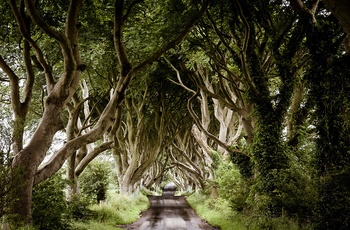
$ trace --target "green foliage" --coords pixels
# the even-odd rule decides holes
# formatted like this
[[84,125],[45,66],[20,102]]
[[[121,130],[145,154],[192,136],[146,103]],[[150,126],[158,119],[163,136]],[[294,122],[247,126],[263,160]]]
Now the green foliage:
[[97,214],[95,218],[96,221],[105,223],[109,225],[115,225],[123,221],[118,212],[115,212],[115,208],[112,206],[108,205],[96,206],[96,205],[91,208],[97,213]]
[[[317,193],[315,183],[313,183],[313,172],[310,165],[310,161],[305,161],[301,162],[295,155],[293,151],[286,151],[285,154],[290,157],[288,168],[279,170],[275,169],[270,171],[263,180],[252,177],[246,177],[241,174],[241,170],[232,161],[222,161],[216,172],[216,180],[218,193],[220,198],[227,201],[232,210],[237,211],[243,215],[254,216],[265,216],[264,224],[268,219],[268,214],[272,220],[276,220],[276,217],[292,218],[296,217],[300,223],[310,222],[312,217],[317,199]],[[262,189],[266,186],[267,181],[271,183],[273,182],[274,190],[268,193]],[[271,210],[279,213],[272,213]]]
[[272,218],[261,213],[249,212],[236,212],[229,208],[229,202],[222,198],[215,198],[205,195],[195,193],[187,198],[188,203],[191,205],[200,216],[200,217],[204,219],[214,226],[219,226],[223,230],[259,230],[263,229],[276,230],[309,230],[313,229],[312,225],[306,224],[300,225],[297,219],[289,218],[288,217]]
[[231,208],[228,207],[230,206],[229,202],[221,198],[217,199],[217,198],[214,199],[208,196],[195,193],[187,198],[187,200],[191,207],[195,209],[196,213],[203,219],[204,219],[209,223],[214,226],[219,226],[223,230],[235,229],[239,230],[241,229],[245,229],[243,224],[237,222],[237,219],[234,218],[234,213]]
[[[241,153],[236,152],[229,149],[230,153],[230,158],[233,163],[238,167],[241,174],[243,176],[247,178],[251,177],[253,174],[253,163],[250,157]],[[231,148],[233,148],[232,146]]]
[[92,218],[97,213],[95,213],[89,209],[89,208],[91,204],[91,200],[84,196],[79,195],[81,194],[76,194],[75,196],[74,194],[68,202],[68,206],[69,212],[71,216],[74,220],[86,220]]
[[211,158],[213,162],[211,166],[212,166],[213,170],[217,170],[222,160],[222,158],[220,154],[221,153],[215,152],[217,151],[212,150],[211,154]]
[[289,230],[312,230],[313,226],[309,224],[300,225],[300,224],[297,219],[292,219],[287,217],[283,217],[273,218],[263,215],[254,215],[248,216],[250,215],[242,216],[244,215],[240,215],[236,217],[243,223],[244,223],[245,227],[244,229],[255,230],[267,229],[272,230],[282,230],[280,229]]
[[[146,196],[140,193],[135,198],[119,195],[114,192],[110,192],[106,201],[96,205],[89,205],[89,201],[80,196],[74,196],[68,204],[66,204],[62,188],[65,184],[60,175],[56,175],[49,180],[42,183],[37,187],[36,187],[33,199],[34,203],[33,223],[35,229],[63,229],[85,230],[96,229],[115,229],[115,225],[122,225],[129,224],[137,220],[141,212],[145,210],[149,207],[149,202]],[[74,221],[70,218],[73,217]]]
[[113,226],[115,229],[115,226],[120,225],[130,224],[138,219],[141,212],[145,210],[149,207],[149,202],[146,196],[140,193],[134,198],[117,194],[114,192],[110,192],[107,201],[102,203],[98,205],[93,205],[89,208],[96,214],[87,221],[82,222],[78,221],[73,224],[74,228],[83,230],[84,229],[88,230],[93,229],[109,229]]
[[316,211],[316,221],[317,225],[316,229],[320,229],[325,230],[331,229],[344,230],[350,228],[349,212],[350,214],[350,206],[347,204],[350,204],[350,169],[343,169],[339,174],[333,173],[321,178],[319,189],[319,198],[318,205]]
[[[273,210],[280,211],[279,215],[270,215],[273,217],[292,217],[297,216],[300,221],[307,222],[311,220],[312,213],[314,209],[317,195],[315,187],[313,185],[304,173],[297,172],[290,169],[277,171],[277,170],[272,171],[269,178],[276,184],[276,188],[271,194],[261,193],[260,189],[261,185],[259,180],[252,186],[248,202],[253,209],[252,211],[265,215]],[[280,205],[275,207],[270,205]]]
[[[199,198],[208,208],[204,210],[214,216],[209,210],[225,213],[223,206],[228,206],[235,210],[250,214],[251,219],[242,218],[245,225],[252,229],[295,229],[290,217],[296,216],[302,220],[308,220],[317,202],[315,221],[319,229],[342,229],[349,228],[350,187],[348,182],[350,178],[350,82],[349,55],[344,53],[342,45],[344,33],[337,20],[328,13],[317,13],[317,25],[313,28],[302,18],[296,19],[295,12],[283,1],[250,1],[212,0],[208,12],[200,22],[201,26],[194,28],[182,48],[182,60],[189,59],[190,67],[201,65],[216,68],[210,75],[231,71],[238,78],[231,81],[241,84],[248,82],[253,86],[239,86],[239,90],[248,94],[249,103],[254,105],[254,143],[249,147],[250,157],[232,151],[230,158],[233,163],[223,162],[218,153],[212,152],[213,168],[216,172],[217,179],[209,188],[220,193],[217,200]],[[126,207],[105,204],[92,208],[98,213],[95,217],[88,209],[91,200],[101,201],[105,199],[108,182],[108,166],[99,162],[89,166],[80,178],[80,187],[84,196],[72,198],[68,212],[63,193],[64,183],[58,175],[37,186],[34,191],[34,224],[41,229],[61,229],[67,227],[69,214],[78,219],[95,218],[99,221],[113,224],[117,221],[125,221],[123,213],[132,212]],[[112,37],[114,1],[86,0],[79,18],[81,23],[79,45],[82,61],[88,66],[82,77],[87,81],[95,111],[91,120],[97,118],[109,99],[100,100],[116,82],[118,62],[114,50]],[[124,39],[129,57],[134,66],[177,35],[191,16],[198,11],[197,5],[199,1],[146,0],[142,1],[125,1],[125,9],[136,3],[124,25]],[[0,216],[6,212],[7,196],[15,182],[9,176],[11,161],[10,151],[12,130],[14,138],[21,134],[21,130],[36,123],[42,109],[42,101],[45,95],[45,76],[33,55],[32,61],[36,78],[33,93],[33,98],[26,121],[5,125],[12,117],[11,108],[3,102],[10,103],[8,78],[2,78],[0,88],[2,112],[0,116]],[[169,77],[171,71],[160,61],[147,71],[142,72],[131,85],[129,94],[137,100],[137,95],[143,95],[144,85],[150,85],[146,103],[147,123],[153,124],[156,111],[172,111],[171,119],[188,116],[183,102],[188,98],[188,92],[181,91],[181,87],[165,84],[164,78]],[[311,136],[309,131],[299,129],[297,145],[291,150],[292,141],[286,142],[283,137],[284,124],[297,72],[308,81],[306,90],[311,106],[306,108],[312,116],[317,130],[316,150],[305,136]],[[25,86],[25,68],[23,64],[23,40],[20,36],[13,15],[8,13],[11,6],[6,2],[0,5],[0,27],[1,47],[0,54],[21,79],[21,86]],[[55,77],[61,74],[63,66],[60,48],[52,39],[40,31],[32,21],[26,20],[30,25],[30,34],[52,67]],[[68,2],[63,0],[55,1],[42,0],[35,3],[47,23],[57,29],[63,30]],[[164,94],[167,99],[163,101],[168,107],[160,107],[160,97]],[[151,141],[157,141],[157,133],[149,129],[152,134]],[[130,204],[131,200],[121,199],[117,203]],[[248,52],[244,53],[244,42],[248,42]],[[218,81],[217,76],[209,76],[211,82]],[[247,66],[241,66],[242,53]],[[194,88],[187,76],[184,82]],[[299,49],[306,42],[308,49]],[[311,58],[310,62],[305,62],[304,56]],[[226,63],[227,70],[218,67]],[[215,63],[215,55],[221,62]],[[303,35],[308,31],[307,40]],[[117,215],[115,209],[122,210]],[[284,216],[278,219],[271,216]],[[226,222],[218,217],[219,221]]]
[[218,184],[219,188],[218,189],[220,197],[228,201],[232,209],[237,211],[241,211],[247,207],[246,201],[248,197],[249,193],[249,186],[240,173],[238,169],[234,166],[232,162],[227,162],[223,161],[216,172],[216,180],[215,180]]
[[300,220],[309,221],[315,204],[317,195],[315,187],[311,181],[311,177],[300,169],[294,166],[289,169],[281,170],[272,170],[268,176],[269,180],[274,181],[275,190],[268,194],[261,191],[261,187],[266,183],[252,178],[243,177],[235,165],[231,162],[222,162],[216,172],[216,178],[215,180],[218,185],[219,197],[220,197],[230,202],[230,207],[236,211],[253,211],[259,213],[267,213],[273,204],[281,204],[280,211],[284,215],[292,216],[297,215]]
[[[339,37],[343,36],[343,31],[336,20],[330,16],[324,15],[319,18],[318,24],[308,35],[308,45],[311,55],[310,69],[306,75],[307,82],[310,89],[310,97],[315,103],[315,113],[317,134],[315,160],[315,168],[317,172],[319,186],[318,187],[318,199],[316,213],[316,220],[317,224],[316,229],[347,229],[350,225],[350,221],[348,216],[350,203],[349,196],[350,154],[349,156],[350,146],[349,109],[350,109],[349,97],[350,93],[350,69],[348,64],[350,59],[349,54],[344,53]],[[316,38],[318,41],[311,41]]]
[[[198,13],[197,5],[191,1],[184,1],[170,0],[164,1],[146,0],[135,6],[135,10],[131,12],[130,17],[126,22],[125,32],[124,34],[127,48],[129,52],[130,59],[135,63],[139,63],[169,41],[175,38],[183,29],[185,25],[194,14]],[[174,20],[168,20],[170,19],[176,19]]]
[[281,143],[281,139],[278,136],[278,128],[273,127],[275,122],[269,125],[266,123],[260,125],[260,129],[254,138],[254,143],[252,147],[254,164],[256,170],[257,170],[255,182],[255,192],[268,197],[268,203],[265,204],[272,216],[280,216],[283,208],[283,201],[282,197],[288,196],[289,191],[284,188],[285,184],[284,183],[288,177],[288,159],[286,153],[285,146]]
[[139,218],[139,213],[143,210],[147,209],[149,206],[149,202],[147,198],[141,192],[137,197],[133,198],[121,195],[115,195],[108,200],[108,202],[101,205],[95,205],[91,208],[98,213],[96,220],[102,222],[107,223],[113,225],[118,225],[131,223],[135,221]]
[[102,160],[98,160],[90,163],[80,176],[78,180],[81,191],[82,194],[88,197],[92,200],[94,200],[98,203],[106,198],[106,193],[109,182],[109,180],[110,166],[108,162],[100,161]]
[[70,216],[69,212],[65,198],[64,189],[66,185],[66,181],[62,179],[62,175],[59,173],[57,173],[49,179],[41,183],[34,188],[33,193],[33,225],[40,230],[55,229],[68,229],[70,222]]
[[[16,183],[13,177],[11,180],[11,158],[10,149],[11,142],[10,138],[11,136],[9,132],[7,132],[8,128],[6,125],[6,122],[0,122],[0,130],[2,130],[0,134],[0,218],[7,212],[6,208],[10,201],[8,198],[8,194],[13,191],[14,188],[16,184]],[[2,120],[1,117],[0,115],[0,120]]]

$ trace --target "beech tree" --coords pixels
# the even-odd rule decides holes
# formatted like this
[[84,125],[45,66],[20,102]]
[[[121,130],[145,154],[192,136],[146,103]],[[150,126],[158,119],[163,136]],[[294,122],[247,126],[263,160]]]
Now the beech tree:
[[[1,12],[0,86],[2,110],[0,114],[2,132],[7,138],[0,142],[1,177],[12,183],[1,183],[2,203],[10,204],[9,211],[25,224],[31,222],[32,187],[52,176],[67,161],[67,174],[72,186],[71,192],[77,192],[77,178],[92,160],[103,151],[109,150],[113,152],[121,192],[130,194],[139,186],[160,186],[164,178],[171,179],[180,187],[204,188],[207,181],[212,181],[217,164],[218,153],[229,157],[238,167],[246,194],[240,197],[239,209],[262,212],[270,217],[297,216],[301,219],[313,216],[318,229],[347,229],[349,225],[349,138],[349,4],[345,1],[318,0],[262,1],[220,0],[204,1],[197,0],[167,1],[112,0],[101,2],[93,0],[54,1],[10,0],[0,6]],[[49,157],[56,135],[65,133],[64,144]],[[224,185],[229,173],[219,182]]]
[[[151,84],[140,83],[138,89],[124,101],[126,110],[125,119],[115,134],[109,139],[116,139],[116,147],[113,154],[117,171],[118,180],[121,194],[130,194],[135,191],[137,185],[143,177],[147,170],[153,166],[157,159],[165,150],[173,138],[168,126],[172,124],[170,120],[172,116],[168,106],[165,105],[166,101],[164,91],[157,92],[154,87],[157,87],[155,83]],[[151,102],[151,94],[157,94],[158,101]],[[152,86],[153,90],[148,88]]]
[[[348,2],[342,1],[323,1],[328,9],[334,14],[338,21],[331,15],[316,13],[324,9],[323,4],[317,5],[317,1],[311,6],[314,8],[309,7],[301,1],[292,1],[294,8],[299,14],[302,19],[307,23],[305,19],[314,16],[314,21],[309,25],[311,29],[307,35],[308,43],[307,43],[311,58],[311,66],[306,76],[307,82],[310,88],[310,97],[315,106],[316,127],[318,136],[316,144],[316,169],[319,182],[318,191],[318,199],[316,213],[316,229],[346,229],[350,224],[348,219],[345,213],[349,213],[349,203],[348,194],[349,186],[346,182],[349,177],[349,166],[348,162],[349,154],[349,134],[348,115],[345,111],[349,109],[348,99],[349,91],[349,70],[348,66],[349,58],[349,18],[346,12],[349,8]],[[313,41],[317,37],[317,42]]]
[[[203,17],[196,30],[188,40],[193,50],[200,49],[208,57],[204,58],[208,64],[199,63],[193,65],[193,78],[200,91],[203,102],[203,93],[212,98],[217,115],[223,106],[230,110],[238,119],[237,131],[243,127],[242,136],[246,134],[246,139],[249,144],[249,152],[226,147],[231,153],[233,161],[237,163],[244,174],[249,177],[255,174],[254,182],[256,190],[250,192],[258,197],[260,195],[268,198],[267,203],[260,203],[265,207],[269,207],[272,216],[282,215],[283,210],[291,211],[296,209],[293,205],[297,205],[297,201],[293,204],[289,203],[288,192],[288,186],[283,182],[284,178],[294,181],[296,175],[290,167],[289,155],[287,154],[288,144],[283,137],[284,123],[288,113],[295,114],[297,109],[289,110],[293,102],[296,109],[300,106],[302,100],[299,79],[302,79],[302,71],[307,59],[306,53],[303,49],[303,40],[306,29],[301,22],[296,22],[291,8],[286,5],[281,5],[276,2],[272,4],[268,1],[259,1],[247,3],[240,1],[222,1],[217,4],[213,4]],[[295,129],[290,118],[290,133]],[[220,123],[224,125],[224,117],[217,117]],[[192,64],[190,59],[183,58],[189,66]],[[301,189],[301,185],[293,184],[296,188]],[[234,132],[230,132],[230,137],[233,138]],[[189,50],[183,49],[187,51],[183,56],[187,55]]]
[[[62,166],[66,159],[81,147],[94,142],[100,140],[112,125],[118,126],[120,120],[117,112],[123,100],[130,81],[143,69],[156,60],[166,51],[178,44],[186,35],[196,20],[205,10],[208,4],[195,3],[187,6],[194,11],[189,13],[179,24],[184,29],[177,31],[163,29],[169,33],[167,39],[158,43],[159,45],[137,61],[135,65],[128,57],[128,48],[125,44],[124,33],[129,17],[132,17],[134,10],[141,10],[149,7],[145,4],[140,5],[140,1],[125,2],[121,0],[115,1],[113,5],[114,9],[108,17],[113,21],[113,25],[110,29],[115,51],[115,55],[118,59],[118,76],[114,86],[113,94],[107,104],[101,115],[94,125],[88,132],[68,140],[51,158],[43,168],[38,169],[52,143],[54,135],[66,125],[62,120],[62,114],[76,92],[81,81],[81,76],[86,67],[81,54],[81,43],[79,39],[79,32],[84,24],[79,19],[80,12],[83,3],[79,0],[71,0],[68,5],[63,2],[58,2],[56,6],[60,6],[54,11],[64,16],[63,21],[58,21],[63,17],[53,18],[47,17],[53,9],[44,2],[35,2],[31,0],[18,1],[8,1],[13,15],[13,22],[18,25],[19,36],[24,46],[23,52],[26,80],[25,100],[19,101],[19,90],[20,86],[17,75],[12,66],[8,62],[8,57],[1,54],[1,67],[11,81],[12,102],[13,108],[18,116],[19,123],[25,121],[25,116],[29,108],[33,83],[38,73],[34,71],[34,64],[30,57],[34,55],[44,75],[47,95],[44,101],[44,110],[35,132],[31,136],[27,145],[23,147],[23,136],[19,135],[15,145],[14,158],[12,166],[15,170],[20,170],[18,187],[11,208],[12,213],[17,215],[20,222],[29,223],[31,219],[31,202],[33,186],[48,178]],[[60,67],[54,68],[51,64],[48,51],[39,43],[41,34],[45,36],[61,54],[59,58]],[[30,32],[35,28],[39,33]],[[18,49],[9,52],[22,51]],[[148,5],[154,2],[147,2]]]
[[[317,213],[318,222],[317,229],[346,229],[350,224],[346,213],[349,213],[349,201],[348,197],[349,185],[347,182],[350,174],[349,167],[349,130],[349,116],[347,112],[349,108],[349,68],[347,63],[349,63],[349,55],[340,54],[343,50],[336,46],[340,43],[335,39],[327,36],[332,33],[339,33],[339,27],[325,27],[317,28],[310,38],[323,36],[323,40],[316,44],[309,44],[312,56],[312,68],[308,75],[308,81],[312,84],[310,96],[316,101],[315,105],[316,113],[316,127],[318,135],[316,154],[316,160],[317,164],[316,168],[318,177],[320,183],[318,188],[319,194]],[[325,46],[322,49],[322,56],[320,52],[320,46]],[[322,112],[327,114],[322,117]],[[319,19],[319,23],[322,23]]]
[[183,190],[187,190],[186,186],[190,186],[192,190],[193,189],[205,189],[205,182],[213,179],[212,156],[203,153],[203,145],[202,147],[192,130],[188,129],[186,132],[182,132],[178,135],[169,148],[170,163],[173,167],[172,172],[173,179],[176,185]]

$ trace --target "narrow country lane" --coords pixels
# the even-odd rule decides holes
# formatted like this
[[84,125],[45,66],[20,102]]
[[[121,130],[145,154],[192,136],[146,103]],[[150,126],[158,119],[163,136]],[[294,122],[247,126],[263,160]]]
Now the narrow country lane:
[[136,222],[126,227],[125,229],[130,230],[196,230],[208,230],[219,229],[214,227],[213,227],[208,224],[200,219],[200,218],[188,204],[184,197],[180,196],[174,196],[175,191],[170,189],[171,191],[164,189],[162,196],[153,196],[149,197],[150,202],[151,206],[148,210],[144,212],[141,218]]

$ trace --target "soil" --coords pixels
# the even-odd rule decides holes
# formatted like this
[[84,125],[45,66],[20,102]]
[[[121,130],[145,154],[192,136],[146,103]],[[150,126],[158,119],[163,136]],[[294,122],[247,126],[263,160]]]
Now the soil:
[[195,212],[188,204],[184,196],[174,196],[175,191],[171,190],[164,190],[162,196],[148,196],[151,205],[149,209],[142,213],[141,218],[136,222],[130,225],[123,227],[127,230],[195,230],[215,230],[220,229],[210,225],[201,219]]

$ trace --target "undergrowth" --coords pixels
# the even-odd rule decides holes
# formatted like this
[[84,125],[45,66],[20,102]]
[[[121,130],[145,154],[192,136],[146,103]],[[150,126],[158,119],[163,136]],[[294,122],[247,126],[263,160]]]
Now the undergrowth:
[[200,193],[195,193],[186,198],[191,207],[194,208],[198,215],[209,223],[214,226],[219,226],[223,230],[259,230],[263,229],[276,230],[310,230],[313,228],[311,226],[307,225],[302,226],[298,225],[297,221],[293,219],[280,217],[281,218],[271,218],[251,212],[252,213],[234,211],[227,200],[220,198],[213,198],[207,195],[199,194]]
[[149,202],[147,197],[141,193],[140,193],[135,197],[124,196],[119,194],[113,193],[109,193],[108,197],[106,201],[99,204],[93,205],[89,207],[94,213],[93,217],[87,220],[81,221],[75,221],[72,225],[73,229],[78,230],[104,230],[117,229],[116,226],[129,224],[135,221],[140,217],[140,213],[145,210],[149,207]]
[[229,206],[228,202],[221,198],[213,199],[206,196],[198,193],[194,193],[187,198],[187,200],[191,207],[195,209],[196,213],[203,219],[205,220],[213,226],[219,226],[222,230],[226,230],[238,229],[236,230],[245,229],[242,225],[238,222],[234,220],[235,213],[233,211]]

